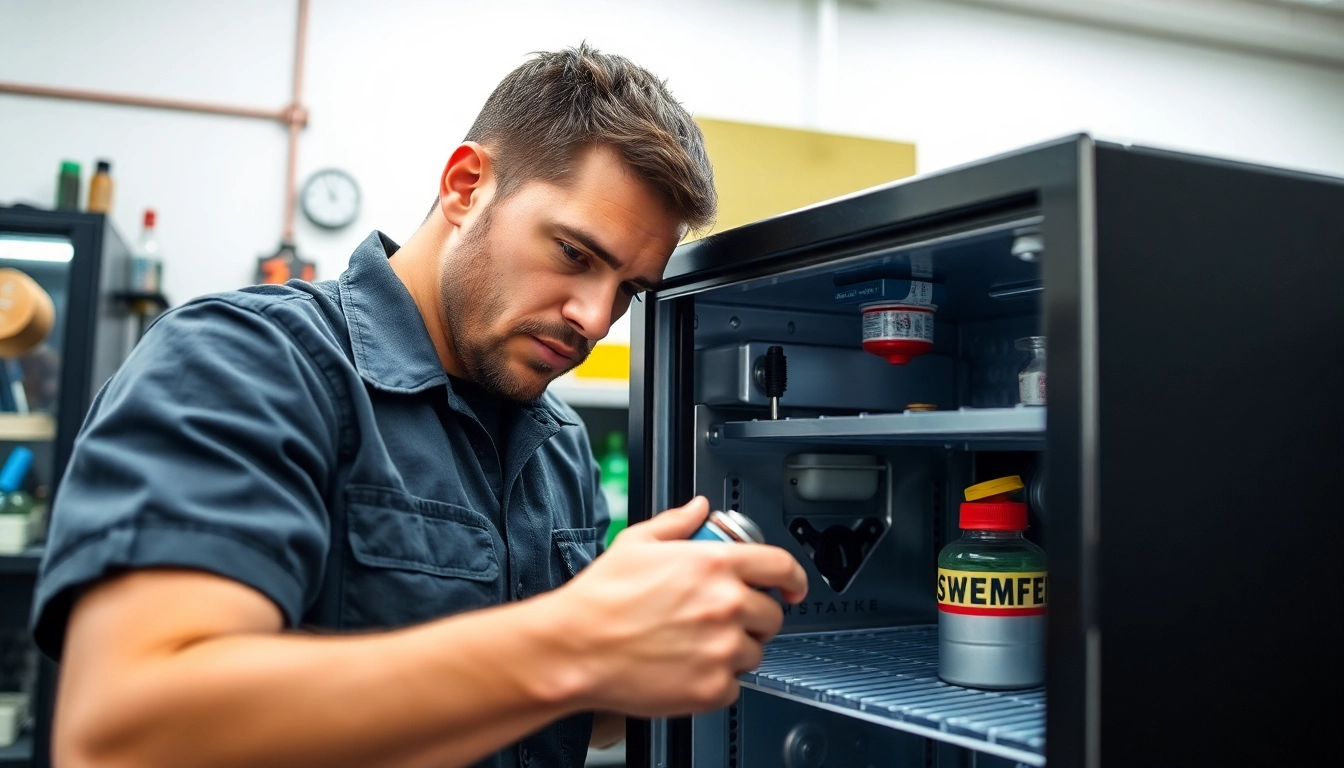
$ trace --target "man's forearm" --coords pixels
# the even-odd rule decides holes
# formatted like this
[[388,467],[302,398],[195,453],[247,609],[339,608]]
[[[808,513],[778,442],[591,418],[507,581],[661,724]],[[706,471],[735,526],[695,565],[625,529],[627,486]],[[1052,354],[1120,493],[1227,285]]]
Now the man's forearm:
[[545,608],[532,601],[469,614],[415,628],[374,635],[334,637],[266,634],[230,635],[208,639],[177,650],[160,652],[125,667],[124,679],[108,681],[105,696],[86,697],[62,713],[72,727],[102,708],[98,727],[84,730],[69,765],[198,766],[456,766],[469,764],[576,709],[566,681],[556,679],[544,628]]

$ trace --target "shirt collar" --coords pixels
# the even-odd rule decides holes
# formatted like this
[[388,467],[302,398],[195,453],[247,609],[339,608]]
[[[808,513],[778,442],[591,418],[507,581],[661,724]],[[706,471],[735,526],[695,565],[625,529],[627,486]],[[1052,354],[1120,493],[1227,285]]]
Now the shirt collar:
[[[405,285],[392,269],[388,259],[400,246],[383,233],[375,230],[353,252],[347,269],[339,278],[339,290],[349,332],[355,367],[366,382],[382,390],[394,393],[411,394],[442,385],[450,392],[450,403],[457,399],[418,308]],[[536,401],[522,404],[522,409],[543,425],[573,425],[573,421],[565,417],[563,409],[546,404],[552,396],[548,393]]]
[[391,392],[409,394],[447,383],[448,379],[418,308],[406,287],[392,269],[388,259],[400,247],[380,231],[374,231],[353,252],[348,269],[340,276],[339,287],[342,304],[348,325],[355,366],[364,380],[381,389]]

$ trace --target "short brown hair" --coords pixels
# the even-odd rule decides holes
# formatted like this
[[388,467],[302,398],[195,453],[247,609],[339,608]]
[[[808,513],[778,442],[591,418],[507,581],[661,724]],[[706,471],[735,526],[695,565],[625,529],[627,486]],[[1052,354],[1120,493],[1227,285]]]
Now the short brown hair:
[[584,43],[558,52],[537,52],[531,60],[511,72],[492,92],[465,138],[490,148],[500,196],[505,196],[528,180],[562,181],[572,171],[574,162],[585,149],[603,145],[618,151],[631,171],[661,194],[687,226],[699,230],[713,222],[717,206],[712,169],[704,148],[703,135],[686,110],[671,95],[664,82],[624,57],[601,53]]

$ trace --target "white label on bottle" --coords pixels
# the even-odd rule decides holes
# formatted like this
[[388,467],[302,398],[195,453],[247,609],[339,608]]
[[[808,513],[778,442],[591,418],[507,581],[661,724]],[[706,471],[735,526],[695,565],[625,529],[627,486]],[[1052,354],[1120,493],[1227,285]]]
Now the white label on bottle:
[[1046,373],[1042,371],[1019,373],[1019,390],[1020,402],[1025,405],[1046,405]]
[[912,281],[907,296],[900,301],[913,304],[927,305],[932,303],[933,284],[920,281]]
[[863,341],[871,341],[897,339],[912,339],[932,342],[934,328],[933,315],[929,312],[900,309],[888,309],[868,312],[863,315]]

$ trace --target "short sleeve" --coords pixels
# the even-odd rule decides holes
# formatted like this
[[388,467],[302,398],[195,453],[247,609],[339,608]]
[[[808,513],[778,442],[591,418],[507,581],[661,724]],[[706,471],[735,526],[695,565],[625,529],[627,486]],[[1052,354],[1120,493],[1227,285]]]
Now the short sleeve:
[[59,659],[69,612],[82,590],[100,579],[130,569],[169,567],[206,571],[247,585],[270,597],[293,627],[318,591],[330,542],[326,502],[329,477],[334,471],[339,422],[332,384],[293,334],[295,313],[282,300],[259,308],[240,306],[222,298],[201,300],[172,311],[155,323],[96,399],[76,443],[52,508],[50,533],[34,599],[32,626],[40,649]]

